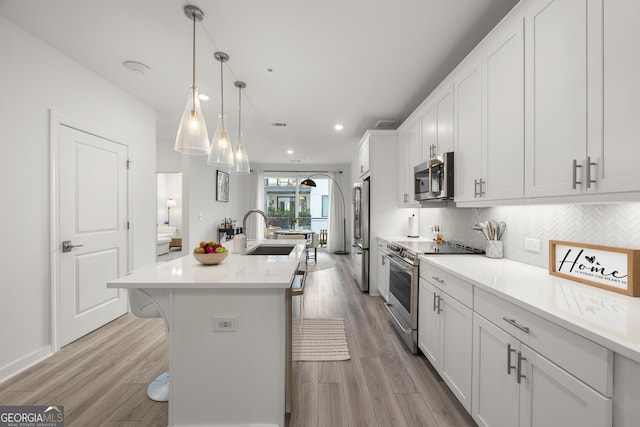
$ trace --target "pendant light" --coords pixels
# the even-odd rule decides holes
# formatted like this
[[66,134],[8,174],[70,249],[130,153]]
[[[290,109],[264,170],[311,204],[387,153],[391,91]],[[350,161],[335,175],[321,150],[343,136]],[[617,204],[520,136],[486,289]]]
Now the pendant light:
[[242,143],[242,130],[241,125],[242,109],[241,105],[242,93],[242,89],[246,87],[246,83],[241,81],[237,81],[233,84],[239,89],[238,129],[237,145],[233,152],[234,164],[232,168],[232,172],[239,174],[250,174],[250,168],[247,154]]
[[202,21],[204,15],[201,9],[191,5],[184,6],[184,12],[187,17],[193,21],[193,40],[192,85],[190,89],[186,106],[181,119],[177,134],[175,145],[175,150],[179,152],[188,154],[205,155],[209,153],[209,146],[208,135],[198,96],[198,90],[196,84],[196,38],[195,34],[196,30],[196,21]]
[[208,160],[208,164],[228,169],[232,167],[234,163],[231,142],[227,133],[225,123],[224,107],[223,84],[223,64],[229,60],[229,56],[225,53],[221,52],[215,52],[214,58],[220,62],[221,92],[221,112],[219,116],[216,132],[212,140]]

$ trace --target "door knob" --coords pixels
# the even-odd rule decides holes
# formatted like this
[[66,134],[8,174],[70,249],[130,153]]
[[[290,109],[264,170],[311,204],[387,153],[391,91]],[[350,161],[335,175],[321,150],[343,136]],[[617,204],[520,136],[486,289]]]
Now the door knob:
[[77,247],[81,247],[85,245],[73,245],[70,240],[68,240],[62,242],[62,252],[64,253],[71,252],[72,249]]

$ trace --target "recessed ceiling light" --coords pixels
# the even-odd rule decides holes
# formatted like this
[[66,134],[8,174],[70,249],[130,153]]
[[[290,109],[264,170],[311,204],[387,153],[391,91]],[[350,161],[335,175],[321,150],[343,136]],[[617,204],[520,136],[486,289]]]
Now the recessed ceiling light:
[[336,124],[334,127],[334,128],[336,131],[340,131],[344,129],[344,126],[341,124]]
[[205,94],[202,93],[198,95],[198,98],[203,101],[207,101],[209,100],[209,96]]
[[287,150],[287,154],[293,154],[293,150]]

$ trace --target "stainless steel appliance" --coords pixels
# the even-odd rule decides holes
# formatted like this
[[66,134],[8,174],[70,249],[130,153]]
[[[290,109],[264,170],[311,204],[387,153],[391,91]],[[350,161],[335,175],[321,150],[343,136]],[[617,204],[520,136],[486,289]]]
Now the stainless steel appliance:
[[369,291],[369,206],[370,182],[368,178],[359,183],[354,184],[352,197],[353,205],[353,241],[352,245],[354,254],[353,271],[354,279],[362,291]]
[[454,152],[447,152],[426,161],[414,167],[415,184],[414,185],[415,200],[422,202],[427,201],[444,201],[453,199],[454,195],[454,183],[453,179],[454,173]]
[[484,251],[444,241],[440,243],[425,241],[401,241],[387,244],[390,271],[389,276],[389,301],[385,305],[392,323],[412,353],[417,353],[418,315],[419,254],[482,254]]

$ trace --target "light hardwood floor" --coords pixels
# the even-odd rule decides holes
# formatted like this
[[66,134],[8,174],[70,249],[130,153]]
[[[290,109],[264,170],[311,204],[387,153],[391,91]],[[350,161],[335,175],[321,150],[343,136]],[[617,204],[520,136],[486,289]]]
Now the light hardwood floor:
[[[388,322],[380,297],[373,297],[359,291],[351,276],[348,264],[350,257],[333,255],[337,261],[336,267],[309,274],[305,294],[304,317],[344,317],[351,360],[338,362],[294,362],[293,410],[287,421],[287,427],[335,427],[476,426],[422,355],[410,355]],[[140,319],[130,315],[125,315],[64,348],[54,356],[0,385],[0,405],[65,405],[66,427],[150,427],[167,425],[167,404],[150,401],[146,396],[147,383],[168,368],[166,338],[162,321],[158,319]],[[298,303],[294,301],[293,308],[297,311]]]

